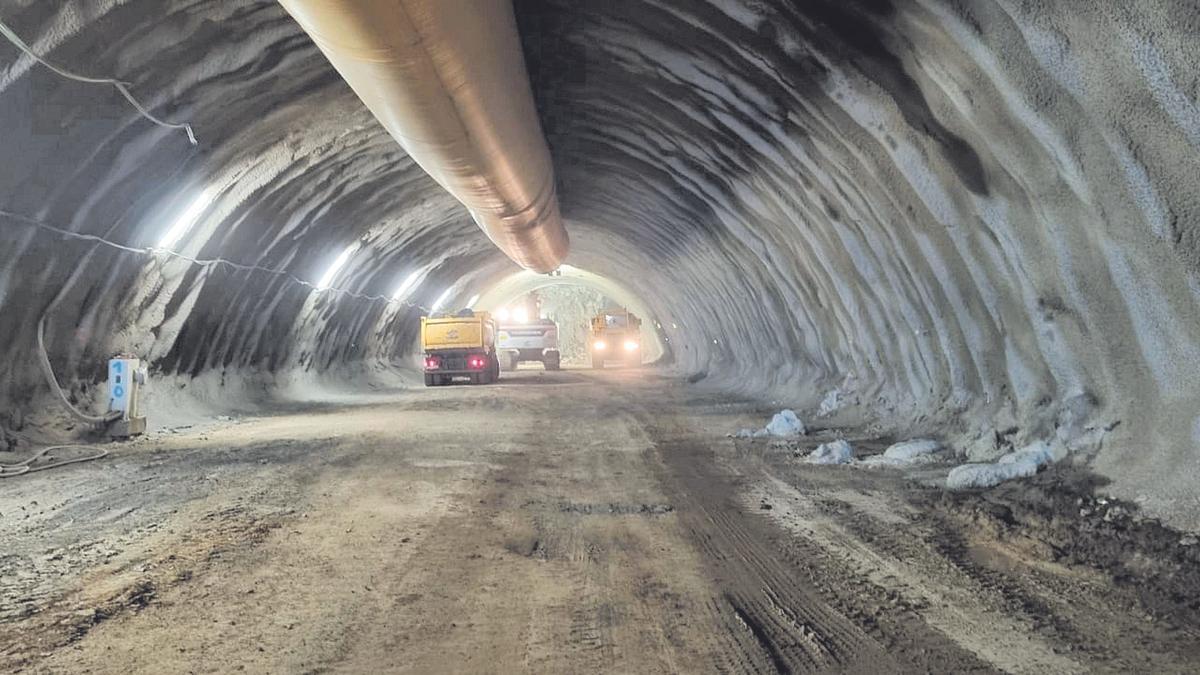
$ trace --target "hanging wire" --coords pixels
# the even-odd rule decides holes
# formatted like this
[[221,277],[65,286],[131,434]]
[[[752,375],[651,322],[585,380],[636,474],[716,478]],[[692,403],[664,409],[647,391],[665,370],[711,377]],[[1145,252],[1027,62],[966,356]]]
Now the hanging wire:
[[287,271],[255,265],[249,265],[220,258],[205,259],[192,257],[167,249],[152,247],[136,247],[111,241],[103,237],[75,232],[54,226],[32,217],[0,208],[0,216],[8,220],[77,240],[93,242],[121,251],[150,256],[160,254],[185,261],[197,266],[206,267],[226,266],[239,271],[264,273],[283,277],[291,282],[319,292],[328,292],[368,301],[382,301],[392,304],[397,304],[431,313],[431,310],[417,303],[405,300],[399,300],[386,295],[370,295],[333,287],[325,288],[304,280]]
[[151,114],[130,92],[126,83],[110,78],[96,78],[84,76],[73,73],[50,62],[33,52],[31,48],[4,22],[0,20],[0,33],[14,45],[37,62],[59,75],[66,78],[80,82],[92,84],[106,84],[115,87],[124,97],[143,117],[157,125],[170,129],[180,129],[185,131],[192,146],[197,145],[197,140],[190,124],[184,123],[173,123],[165,121]]

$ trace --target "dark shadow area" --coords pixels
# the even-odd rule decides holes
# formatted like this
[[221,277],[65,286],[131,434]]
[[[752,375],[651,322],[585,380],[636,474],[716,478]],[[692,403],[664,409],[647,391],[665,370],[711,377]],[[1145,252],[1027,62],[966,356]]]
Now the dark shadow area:
[[[1176,626],[1200,627],[1200,544],[1195,536],[1184,534],[1140,513],[1138,504],[1102,495],[1098,491],[1112,481],[1086,469],[1064,465],[1051,467],[1031,479],[1004,483],[992,489],[959,492],[941,491],[924,493],[917,501],[947,515],[947,520],[964,527],[964,531],[980,531],[1019,551],[1028,552],[1049,563],[1085,568],[1109,576],[1117,587],[1137,597],[1141,610],[1154,622],[1162,622],[1163,633],[1174,633]],[[948,550],[959,558],[980,559],[979,544],[969,537],[959,537]]]

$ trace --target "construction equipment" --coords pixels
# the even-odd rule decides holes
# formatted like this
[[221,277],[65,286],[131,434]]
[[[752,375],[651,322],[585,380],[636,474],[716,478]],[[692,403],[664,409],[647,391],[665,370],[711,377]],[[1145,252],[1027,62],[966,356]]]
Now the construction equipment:
[[448,385],[455,379],[466,378],[471,384],[489,384],[499,379],[499,363],[496,353],[495,340],[497,332],[496,324],[489,313],[466,309],[454,314],[440,313],[429,317],[421,316],[421,342],[424,355],[424,377],[426,386]]
[[603,312],[592,318],[590,347],[589,351],[592,368],[603,368],[607,362],[616,361],[628,366],[639,366],[642,360],[641,345],[641,319],[624,308],[614,308]]
[[547,371],[558,371],[561,366],[561,356],[558,344],[558,328],[556,323],[549,319],[536,319],[522,322],[511,320],[500,324],[497,349],[500,356],[502,370],[515,370],[519,362],[541,362]]
[[496,316],[499,322],[498,351],[503,370],[515,370],[520,362],[535,361],[542,363],[546,370],[560,370],[561,358],[558,339],[558,326],[552,319],[542,318],[541,301],[538,291],[532,291],[496,311]]
[[111,423],[108,432],[111,437],[122,439],[145,434],[147,419],[140,414],[140,405],[141,387],[147,382],[147,369],[138,358],[127,355],[121,355],[110,359],[108,370],[109,406],[110,412],[120,414]]

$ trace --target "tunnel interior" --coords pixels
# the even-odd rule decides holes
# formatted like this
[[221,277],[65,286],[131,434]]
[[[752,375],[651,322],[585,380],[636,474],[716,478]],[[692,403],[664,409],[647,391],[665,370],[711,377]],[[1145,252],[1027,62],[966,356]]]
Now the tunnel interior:
[[[933,0],[613,0],[516,0],[514,6],[539,116],[550,146],[572,245],[568,263],[616,289],[609,297],[638,306],[665,346],[659,367],[712,388],[812,408],[835,389],[844,403],[840,417],[909,434],[938,433],[969,459],[989,459],[1032,440],[1048,440],[1112,480],[1111,490],[1182,526],[1199,525],[1200,264],[1195,177],[1200,166],[1200,15],[1188,1],[1080,4]],[[269,393],[290,381],[321,378],[347,383],[404,372],[416,360],[418,316],[435,307],[504,302],[496,288],[536,283],[493,247],[462,206],[437,186],[383,130],[295,23],[274,1],[6,1],[0,17],[37,54],[76,73],[123,80],[159,119],[191,124],[196,137],[146,121],[114,88],[63,78],[8,42],[0,42],[0,146],[9,160],[0,176],[0,438],[10,447],[48,405],[49,394],[36,363],[36,325],[45,316],[48,354],[71,397],[96,408],[108,357],[127,352],[149,360],[157,392],[219,400],[223,388]]]
[[[640,317],[652,317],[653,313],[640,294],[624,283],[564,263],[552,276],[522,270],[491,284],[480,294],[471,296],[469,307],[494,313],[520,299],[529,299],[532,294],[541,305],[543,318],[555,319],[566,359],[582,364],[586,360],[591,318],[610,309],[625,309]],[[641,329],[642,361],[668,367],[673,359],[668,331],[661,322],[643,319]]]

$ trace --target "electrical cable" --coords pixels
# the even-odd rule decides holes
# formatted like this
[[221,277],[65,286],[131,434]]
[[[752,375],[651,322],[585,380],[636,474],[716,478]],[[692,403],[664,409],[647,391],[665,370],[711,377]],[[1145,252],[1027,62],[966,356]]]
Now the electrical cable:
[[[369,295],[336,288],[320,288],[285,271],[254,265],[247,265],[222,259],[197,259],[168,250],[150,247],[142,248],[116,243],[100,236],[78,233],[51,225],[35,218],[0,208],[0,215],[10,222],[15,222],[70,238],[106,246],[124,252],[153,256],[157,252],[205,267],[223,265],[242,271],[263,272],[284,277],[289,281],[320,291],[332,291],[336,293],[370,301],[383,301],[420,309],[427,313],[431,311],[420,304],[383,295]],[[102,416],[87,415],[74,407],[57,381],[45,346],[44,331],[46,318],[66,292],[65,286],[45,310],[39,319],[36,332],[39,363],[47,382],[67,411],[76,418],[88,424],[108,424],[121,418],[123,411],[114,411]],[[72,459],[40,467],[29,468],[29,464],[52,450],[67,447],[87,447],[80,445],[50,446],[39,451],[29,458],[15,464],[0,464],[0,478],[13,476],[63,465],[100,458],[108,454],[107,449],[98,455]]]
[[90,461],[102,458],[109,454],[109,449],[102,449],[95,454],[61,460],[37,466],[32,466],[34,462],[46,456],[53,451],[68,448],[86,448],[90,446],[76,444],[67,444],[46,447],[39,450],[24,460],[13,463],[0,463],[0,478],[7,478],[81,462]]
[[4,22],[0,20],[0,34],[5,37],[15,46],[37,62],[59,75],[69,79],[88,84],[106,84],[115,87],[132,106],[146,119],[159,126],[170,129],[180,129],[185,131],[192,146],[198,144],[191,125],[186,123],[171,123],[158,118],[148,111],[130,92],[126,83],[110,78],[97,78],[84,76],[73,73],[50,62],[33,52],[31,48]]
[[166,249],[153,247],[135,247],[111,241],[96,235],[78,233],[54,226],[32,217],[0,208],[0,215],[13,221],[73,239],[97,243],[120,251],[151,256],[159,254],[178,259],[203,267],[226,266],[239,271],[261,272],[284,277],[290,282],[310,288],[319,292],[328,292],[368,301],[383,301],[421,310],[429,314],[432,310],[418,303],[398,299],[382,294],[370,295],[334,287],[322,288],[317,285],[299,278],[293,274],[284,270],[240,263],[221,258],[205,259],[195,258]]
[[39,320],[37,327],[37,341],[39,352],[39,362],[48,383],[68,411],[79,420],[89,424],[108,424],[119,419],[123,416],[123,411],[112,411],[102,416],[96,416],[88,415],[80,411],[73,406],[61,388],[54,374],[44,343],[44,325],[46,314],[45,312]]

